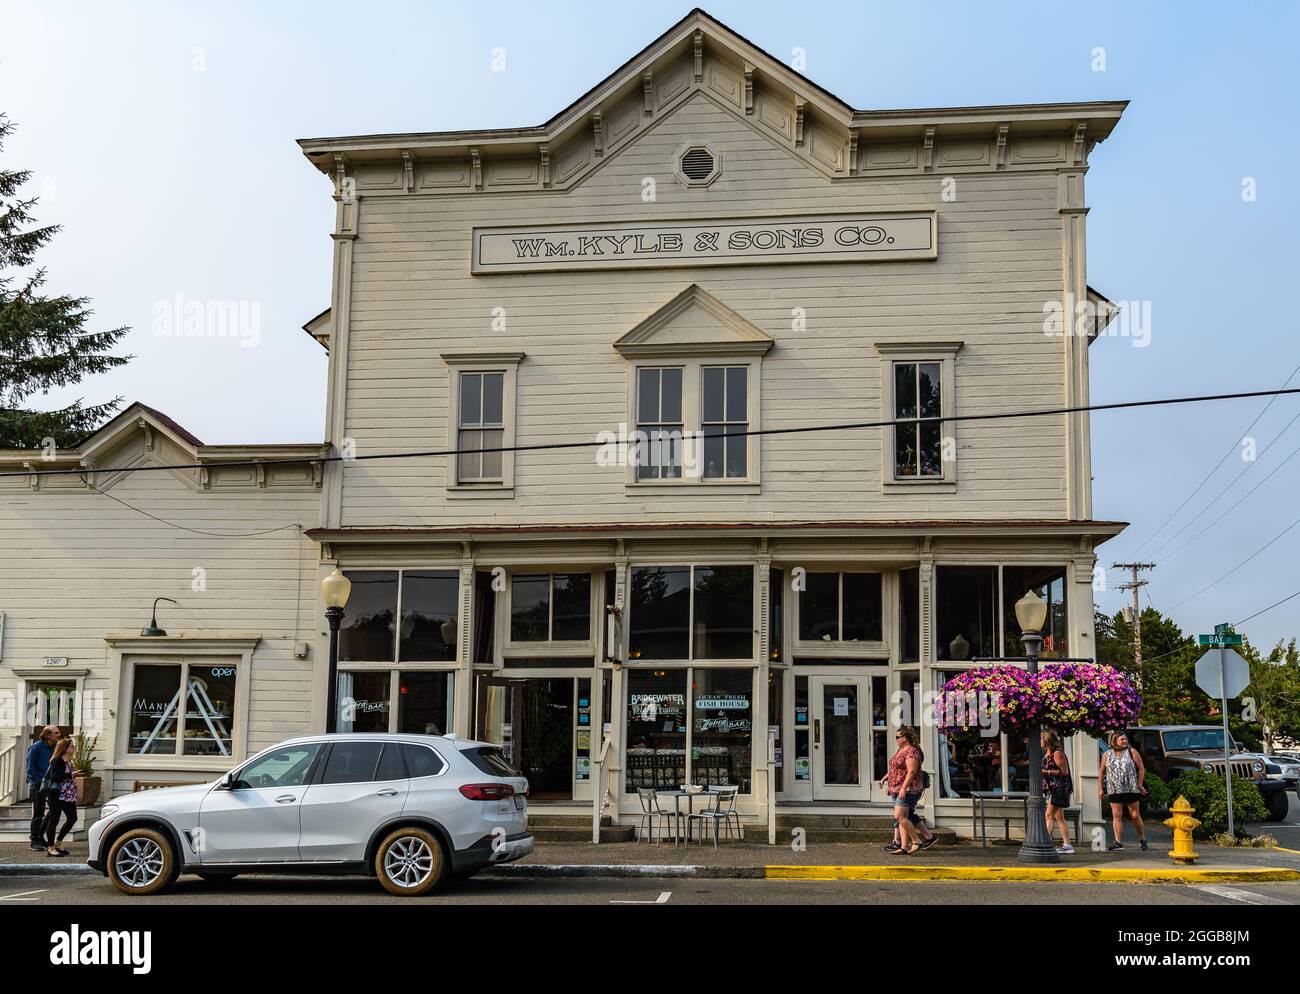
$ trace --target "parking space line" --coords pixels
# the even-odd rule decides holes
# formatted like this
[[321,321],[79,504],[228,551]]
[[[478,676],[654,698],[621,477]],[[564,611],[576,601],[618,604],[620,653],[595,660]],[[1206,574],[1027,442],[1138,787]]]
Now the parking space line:
[[1275,904],[1285,905],[1291,903],[1284,900],[1226,886],[1206,884],[1202,885],[1192,885],[1194,889],[1239,902],[1258,905]]
[[0,901],[16,901],[20,900],[27,901],[34,901],[38,898],[29,895],[36,895],[47,892],[47,889],[35,890],[0,896]]
[[667,903],[671,895],[670,891],[664,891],[659,894],[658,898],[654,901],[613,900],[608,903],[615,904],[640,905],[658,904],[661,905]]

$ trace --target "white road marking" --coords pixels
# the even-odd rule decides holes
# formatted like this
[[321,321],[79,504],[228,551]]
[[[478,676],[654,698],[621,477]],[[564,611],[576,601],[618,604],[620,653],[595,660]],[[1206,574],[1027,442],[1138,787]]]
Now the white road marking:
[[632,905],[651,904],[666,904],[671,896],[671,892],[665,891],[659,894],[657,900],[653,901],[643,901],[615,900],[609,902],[612,904],[628,904]]
[[26,895],[35,895],[45,893],[47,889],[42,889],[0,896],[0,900],[17,900],[34,901],[38,898]]
[[1193,888],[1211,894],[1228,899],[1254,905],[1277,904],[1285,905],[1290,902],[1270,896],[1263,895],[1227,886],[1205,884],[1203,885],[1193,885]]

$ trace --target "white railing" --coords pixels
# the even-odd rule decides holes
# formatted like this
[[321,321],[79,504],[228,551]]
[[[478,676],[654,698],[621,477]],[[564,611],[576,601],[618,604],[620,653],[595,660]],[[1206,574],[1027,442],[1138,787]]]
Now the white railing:
[[605,806],[609,803],[608,785],[606,771],[606,763],[612,740],[610,735],[605,735],[600,752],[595,762],[595,773],[593,788],[592,843],[599,843],[601,822]]
[[0,804],[13,804],[17,799],[19,757],[26,755],[18,749],[18,741],[15,740],[0,750]]
[[767,819],[768,841],[769,845],[776,845],[776,732],[769,728],[767,740]]

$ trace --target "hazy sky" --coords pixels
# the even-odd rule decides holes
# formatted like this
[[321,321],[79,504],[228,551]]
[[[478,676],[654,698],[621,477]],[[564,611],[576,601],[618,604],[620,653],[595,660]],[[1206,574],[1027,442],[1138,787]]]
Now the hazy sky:
[[[656,3],[337,3],[331,2],[5,3],[0,38],[0,108],[21,126],[3,152],[6,166],[31,168],[39,220],[65,226],[43,257],[53,290],[92,296],[99,325],[134,327],[124,346],[137,357],[128,367],[36,403],[121,396],[156,405],[208,442],[307,441],[322,437],[326,354],[299,327],[328,304],[333,213],[328,182],[302,158],[293,139],[311,136],[533,125],[569,103],[686,13],[688,6]],[[1150,302],[1149,345],[1115,336],[1091,347],[1095,402],[1281,386],[1300,360],[1295,331],[1300,85],[1294,48],[1300,17],[1292,4],[1092,3],[796,3],[748,1],[712,3],[710,12],[781,59],[803,48],[809,76],[856,107],[883,108],[1129,98],[1133,102],[1113,137],[1094,150],[1088,182],[1088,280],[1113,300]],[[1213,478],[1139,558],[1158,561],[1147,594],[1193,633],[1245,617],[1300,588],[1300,524],[1207,593],[1180,604],[1271,541],[1300,515],[1300,444],[1300,426],[1265,447],[1300,411],[1300,397],[1280,398],[1252,430],[1259,460],[1243,461],[1242,433],[1264,406],[1259,400],[1094,416],[1095,517],[1133,521],[1130,531],[1102,548],[1103,563],[1129,558],[1228,452]],[[180,300],[242,302],[260,318],[255,348],[235,339],[166,338],[154,334],[156,306]],[[1300,632],[1300,597],[1244,627],[1258,645]],[[1276,468],[1268,482],[1192,544],[1179,549]],[[1245,470],[1240,482],[1188,529],[1182,526]],[[1113,574],[1099,604],[1112,611],[1121,603]],[[506,72],[492,72],[492,49],[505,49]],[[1242,199],[1248,177],[1256,198]]]

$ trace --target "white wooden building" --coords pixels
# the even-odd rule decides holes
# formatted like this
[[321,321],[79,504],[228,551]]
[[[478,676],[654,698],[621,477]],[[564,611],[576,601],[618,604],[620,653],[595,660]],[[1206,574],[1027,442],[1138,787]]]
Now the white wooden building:
[[[1087,415],[954,422],[939,419],[1087,403],[1089,347],[1114,311],[1086,282],[1084,181],[1092,152],[1120,120],[1122,101],[879,111],[856,109],[697,10],[547,122],[531,128],[301,140],[304,156],[332,182],[336,216],[331,304],[304,327],[330,352],[325,446],[278,446],[263,470],[244,466],[256,446],[213,452],[135,407],[63,461],[95,470],[119,441],[137,463],[168,458],[173,448],[212,469],[117,475],[96,484],[166,519],[243,533],[296,521],[306,526],[234,541],[176,532],[116,505],[79,478],[0,477],[0,611],[6,612],[0,683],[21,695],[53,675],[43,657],[69,657],[66,678],[108,694],[103,746],[116,791],[141,777],[187,779],[324,720],[327,647],[316,585],[337,564],[353,581],[339,660],[345,728],[453,732],[503,741],[532,782],[533,803],[588,814],[595,799],[619,820],[640,809],[636,788],[701,781],[739,783],[744,818],[761,823],[774,810],[884,811],[879,779],[898,722],[920,724],[933,782],[923,806],[931,820],[968,831],[971,791],[1025,786],[1024,744],[996,737],[976,748],[950,748],[920,716],[920,699],[977,656],[1020,655],[1012,603],[1032,587],[1050,602],[1047,648],[1055,655],[1093,657],[1093,551],[1124,525],[1092,519]],[[140,666],[233,663],[231,757],[140,754]],[[181,601],[165,641],[137,635],[154,595]],[[1095,745],[1073,743],[1079,795],[1095,818]],[[1091,304],[1079,325],[1054,334],[1044,314]],[[43,465],[29,453],[7,452],[0,470]],[[210,561],[207,592],[189,591],[191,570]],[[883,421],[897,425],[800,432],[791,429]],[[11,722],[6,741],[25,742],[27,723]]]

